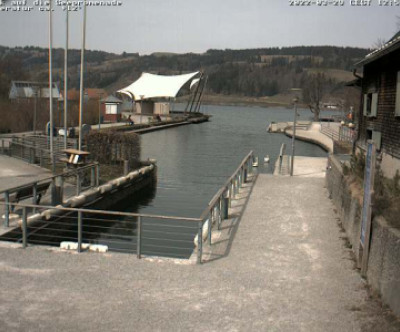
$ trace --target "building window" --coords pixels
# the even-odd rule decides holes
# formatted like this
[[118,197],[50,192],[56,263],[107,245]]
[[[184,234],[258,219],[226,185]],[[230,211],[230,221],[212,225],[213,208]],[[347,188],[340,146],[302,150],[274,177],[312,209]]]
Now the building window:
[[117,114],[117,105],[111,104],[106,104],[106,114]]
[[400,116],[400,71],[398,72],[397,73],[397,77],[396,94],[395,111],[395,116]]
[[364,94],[364,99],[363,112],[364,116],[372,117],[376,117],[377,115],[378,101],[378,93],[376,92],[372,93],[370,93]]

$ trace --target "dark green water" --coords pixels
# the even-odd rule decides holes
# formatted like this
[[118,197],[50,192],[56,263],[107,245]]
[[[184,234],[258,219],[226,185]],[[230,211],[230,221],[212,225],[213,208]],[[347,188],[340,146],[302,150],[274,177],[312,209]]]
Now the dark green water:
[[[269,155],[272,161],[264,167],[260,162],[259,172],[271,172],[282,143],[290,147],[291,139],[282,134],[270,134],[266,130],[270,122],[291,121],[293,116],[293,110],[280,108],[240,107],[230,107],[204,106],[202,112],[212,115],[211,121],[201,124],[184,126],[142,135],[142,159],[156,158],[158,166],[158,179],[156,187],[148,188],[114,205],[113,210],[151,214],[187,217],[199,217],[217,191],[232,174],[244,157],[252,149],[262,162],[264,155]],[[193,253],[193,239],[197,232],[197,224],[174,220],[164,220],[143,218],[142,237],[142,254],[187,258]],[[83,215],[83,242],[106,244],[113,251],[117,251],[135,253],[137,240],[137,218],[121,218],[109,217],[103,220],[101,216]],[[32,244],[58,245],[62,241],[77,241],[76,216],[69,216],[49,222],[44,220],[41,224],[28,229],[28,241]],[[304,142],[296,141],[296,155],[321,157],[327,153],[317,146]],[[22,242],[19,228],[2,237],[6,240]],[[306,110],[300,110],[300,120],[308,120],[312,114]]]
[[[269,155],[271,159],[269,165],[260,167],[258,172],[272,172],[277,157],[282,143],[286,143],[289,150],[291,139],[282,134],[270,134],[266,130],[270,122],[293,121],[293,109],[277,108],[209,106],[203,106],[202,112],[212,115],[211,122],[195,125],[190,125],[142,135],[142,158],[156,158],[158,162],[158,183],[155,197],[144,205],[139,205],[139,212],[190,217],[199,217],[201,213],[217,191],[231,175],[248,152],[252,149],[260,158],[260,166],[265,155]],[[304,142],[296,141],[296,154],[306,156],[326,156],[326,152],[318,146]],[[309,120],[312,115],[309,110],[300,110],[300,120]]]

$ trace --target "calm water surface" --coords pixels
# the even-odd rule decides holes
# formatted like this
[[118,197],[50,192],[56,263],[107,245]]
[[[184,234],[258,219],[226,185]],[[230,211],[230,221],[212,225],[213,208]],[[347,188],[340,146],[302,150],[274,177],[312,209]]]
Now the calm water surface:
[[[201,111],[212,116],[210,122],[201,124],[184,126],[142,135],[142,159],[156,158],[158,166],[158,182],[154,198],[144,204],[139,204],[139,212],[191,217],[199,217],[201,213],[217,191],[231,175],[245,156],[251,150],[263,160],[264,155],[269,155],[271,159],[269,165],[260,167],[259,172],[272,172],[281,144],[285,143],[290,146],[291,139],[282,134],[270,134],[266,130],[270,122],[292,121],[293,115],[293,109],[278,108],[209,106],[204,106]],[[304,142],[296,141],[296,154],[300,155],[317,157],[326,156],[326,152],[318,146]],[[300,120],[309,120],[311,115],[310,110],[300,110]]]

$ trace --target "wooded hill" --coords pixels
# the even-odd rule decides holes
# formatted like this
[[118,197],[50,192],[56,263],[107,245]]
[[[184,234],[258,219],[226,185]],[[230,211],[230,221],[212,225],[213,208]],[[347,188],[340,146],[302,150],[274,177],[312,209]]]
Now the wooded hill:
[[[353,65],[372,50],[358,48],[326,46],[300,46],[295,47],[231,50],[209,50],[202,54],[193,54],[156,53],[142,56],[132,53],[114,54],[101,51],[86,51],[87,73],[84,81],[87,87],[104,88],[111,93],[131,83],[139,77],[142,72],[148,72],[162,74],[178,74],[203,69],[209,76],[208,93],[216,94],[256,97],[266,97],[284,93],[293,87],[301,88],[305,85],[310,74],[317,72],[323,72],[325,77],[328,90],[334,90],[340,82],[351,80]],[[7,99],[11,80],[25,80],[46,81],[48,77],[48,50],[32,46],[12,48],[0,47],[0,98]],[[69,88],[79,88],[80,50],[69,50]],[[53,53],[54,79],[62,88],[64,49],[55,49]]]

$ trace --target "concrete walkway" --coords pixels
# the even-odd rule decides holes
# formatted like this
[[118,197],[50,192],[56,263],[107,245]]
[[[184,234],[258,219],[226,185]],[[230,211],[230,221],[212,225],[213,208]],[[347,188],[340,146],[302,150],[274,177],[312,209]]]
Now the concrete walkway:
[[[296,138],[302,140],[320,145],[322,148],[329,152],[333,152],[333,141],[331,138],[320,132],[321,124],[317,122],[313,122],[310,127],[306,130],[302,129],[296,129]],[[292,137],[294,131],[290,129],[286,129],[284,133],[291,137]]]
[[347,248],[321,177],[275,177],[263,174],[258,176],[253,189],[249,184],[244,188],[230,213],[230,220],[223,222],[223,231],[228,237],[214,237],[214,250],[205,254],[206,262],[202,265],[192,265],[190,261],[149,258],[138,260],[133,255],[113,254],[68,253],[33,246],[25,250],[0,245],[0,327],[5,331],[182,331],[193,330],[216,331],[398,331],[400,326],[377,302],[370,299],[351,258],[351,250]]

